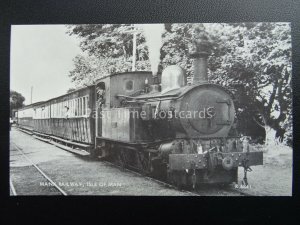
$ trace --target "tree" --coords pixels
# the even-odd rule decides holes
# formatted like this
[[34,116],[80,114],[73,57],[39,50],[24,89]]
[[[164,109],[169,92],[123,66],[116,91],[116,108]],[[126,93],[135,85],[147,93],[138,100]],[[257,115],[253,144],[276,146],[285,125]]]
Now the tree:
[[[166,24],[166,29],[163,35],[163,45],[161,49],[161,68],[174,64],[178,64],[185,69],[188,76],[188,83],[193,79],[192,59],[189,55],[194,36],[195,29],[199,27],[206,32],[211,43],[212,50],[208,62],[209,69],[208,73],[210,81],[226,87],[234,93],[237,110],[237,117],[240,122],[239,130],[244,134],[249,134],[249,128],[255,124],[264,130],[267,142],[273,139],[280,133],[291,138],[292,128],[291,53],[291,47],[290,24],[286,23],[248,23],[184,24]],[[75,69],[70,72],[70,77],[78,85],[90,84],[102,76],[117,72],[130,71],[132,59],[132,25],[124,24],[112,25],[81,25],[69,26],[69,34],[78,36],[82,40],[80,45],[83,51],[87,52],[89,56],[78,56],[74,59]],[[144,35],[140,33],[137,40],[137,70],[149,70],[148,50]]]
[[[82,40],[80,46],[83,51],[87,53],[87,55],[79,55],[74,58],[74,68],[69,75],[77,87],[93,84],[98,79],[112,73],[125,72],[131,70],[132,60],[132,48],[133,26],[129,24],[101,24],[97,25],[75,25],[67,26],[69,35],[76,35]],[[136,68],[138,70],[150,70],[150,64],[148,60],[148,50],[145,44],[145,38],[140,31],[137,34],[137,52],[136,59],[137,57]]]
[[25,98],[19,93],[15,91],[11,90],[10,91],[10,115],[12,118],[13,114],[13,110],[14,110],[18,109],[24,106],[24,104],[23,104],[25,100]]
[[[73,59],[74,65],[74,69],[70,71],[69,76],[74,84],[75,82],[76,87],[81,87],[94,84],[96,80],[104,76],[114,73],[129,71],[129,68],[131,68],[131,62],[125,62],[118,59],[110,58],[103,58],[100,60],[94,56],[88,56],[78,55]],[[143,64],[139,62],[138,67],[141,70],[143,70]]]
[[[188,79],[191,80],[193,75],[192,66],[192,60],[188,57],[189,51],[189,43],[191,43],[193,38],[193,32],[197,26],[204,27],[212,44],[212,53],[209,59],[209,78],[211,82],[217,83],[230,89],[234,93],[237,110],[237,115],[239,122],[239,130],[246,135],[251,134],[248,130],[253,130],[260,131],[259,126],[264,130],[266,143],[274,140],[276,136],[286,134],[287,142],[290,142],[292,135],[292,118],[291,63],[291,33],[290,24],[286,23],[254,23],[224,24],[221,23],[217,24],[172,24],[171,27],[165,35],[165,42],[162,55],[162,62],[166,64],[178,64],[187,70]],[[257,124],[255,128],[253,124]]]
[[76,91],[76,88],[69,88],[67,91],[67,93],[70,93]]
[[69,35],[76,35],[82,40],[80,44],[81,49],[89,54],[97,57],[110,57],[114,58],[125,57],[132,55],[132,35],[129,31],[133,29],[132,25],[128,24],[86,24],[84,25],[71,25],[67,26]]
[[265,129],[267,144],[274,141],[275,137],[286,132],[287,136],[291,137],[292,127],[292,113],[291,66],[291,33],[290,24],[286,23],[244,23],[240,24],[219,24],[215,26],[214,32],[217,38],[218,49],[210,59],[210,67],[213,72],[211,79],[233,89],[238,99],[237,103],[239,111],[239,117],[245,121],[254,122]]

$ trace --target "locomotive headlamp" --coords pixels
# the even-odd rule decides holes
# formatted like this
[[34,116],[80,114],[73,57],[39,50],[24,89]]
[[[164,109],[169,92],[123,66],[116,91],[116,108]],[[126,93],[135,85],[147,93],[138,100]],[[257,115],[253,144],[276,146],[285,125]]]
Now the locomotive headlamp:
[[197,152],[198,154],[202,154],[203,153],[203,149],[201,144],[197,144]]
[[249,151],[249,143],[247,139],[245,138],[242,143],[243,145],[243,152],[245,152]]
[[234,162],[232,158],[228,156],[226,156],[222,161],[222,165],[225,170],[231,170],[233,167]]

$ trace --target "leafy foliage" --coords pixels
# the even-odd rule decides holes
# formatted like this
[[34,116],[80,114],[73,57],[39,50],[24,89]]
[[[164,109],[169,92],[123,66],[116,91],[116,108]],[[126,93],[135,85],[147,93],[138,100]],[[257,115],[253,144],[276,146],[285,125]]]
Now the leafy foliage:
[[[69,35],[76,35],[82,40],[79,47],[88,54],[86,56],[80,55],[77,56],[73,59],[75,67],[69,75],[74,83],[78,86],[89,85],[99,78],[114,73],[123,72],[131,70],[132,62],[132,50],[133,46],[132,43],[133,33],[135,28],[131,25],[125,24],[100,24],[96,25],[77,25],[73,26],[71,25],[67,26]],[[138,70],[150,70],[150,64],[148,60],[148,50],[145,42],[145,38],[140,31],[137,34],[137,52],[136,59],[137,57],[136,68]]]
[[11,117],[12,115],[12,111],[19,108],[23,107],[24,105],[25,98],[19,93],[15,91],[11,90],[10,93],[10,103]]
[[69,88],[66,93],[70,93],[77,90],[75,89],[77,88]]
[[[254,122],[258,125],[271,128],[278,132],[284,130],[291,139],[292,125],[292,113],[291,66],[291,46],[290,25],[286,23],[244,23],[242,24],[219,24],[215,26],[221,26],[213,31],[217,37],[221,37],[215,40],[219,47],[223,51],[215,51],[215,53],[210,59],[210,66],[213,65],[212,80],[232,89],[237,97],[238,117],[245,126],[244,133],[247,133],[247,128]],[[221,63],[214,64],[214,61],[220,61]],[[222,29],[223,25],[227,29]]]
[[[267,130],[263,128],[268,127],[278,132],[284,130],[285,136],[292,140],[292,123],[291,56],[291,29],[289,23],[243,23],[191,24],[187,23],[175,24],[165,24],[165,32],[163,36],[163,45],[161,49],[161,58],[160,71],[168,65],[177,64],[184,68],[188,76],[188,83],[193,79],[192,59],[189,55],[191,50],[196,28],[205,31],[211,44],[211,54],[208,61],[209,71],[209,80],[229,88],[234,93],[237,109],[237,117],[239,121],[239,130],[246,135],[256,135],[248,131],[261,129],[259,133],[263,134]],[[132,60],[132,34],[133,26],[126,24],[101,24],[99,25],[80,25],[68,26],[70,35],[76,35],[82,40],[80,46],[84,52],[88,52],[88,56],[77,56],[74,60],[75,69],[70,72],[71,79],[79,86],[91,84],[97,79],[110,73],[121,72],[131,70]],[[145,38],[141,32],[137,31],[137,70],[150,70],[150,64],[148,58],[148,49]]]

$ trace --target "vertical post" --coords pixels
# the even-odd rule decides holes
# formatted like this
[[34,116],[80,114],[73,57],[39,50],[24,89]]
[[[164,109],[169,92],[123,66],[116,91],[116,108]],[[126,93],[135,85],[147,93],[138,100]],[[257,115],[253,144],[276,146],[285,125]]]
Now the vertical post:
[[32,105],[32,100],[33,90],[33,86],[31,86],[31,103]]
[[134,27],[133,38],[133,51],[132,55],[133,53],[132,58],[133,56],[132,65],[132,71],[135,71],[136,69],[136,39],[137,35]]

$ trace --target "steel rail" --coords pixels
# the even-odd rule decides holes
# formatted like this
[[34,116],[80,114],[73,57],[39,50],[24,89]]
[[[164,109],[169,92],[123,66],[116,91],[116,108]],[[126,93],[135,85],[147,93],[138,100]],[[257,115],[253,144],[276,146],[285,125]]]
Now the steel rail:
[[[147,176],[145,176],[140,173],[126,168],[115,164],[111,162],[103,160],[104,161],[100,161],[110,165],[126,171],[137,175],[141,177],[145,178],[149,180],[160,184],[169,188],[171,188],[175,190],[177,190],[179,189],[175,186],[170,184],[154,178]],[[184,190],[179,190],[180,192],[187,193],[193,195],[202,196],[195,192],[192,192]]]
[[[102,160],[100,161],[110,165],[126,171],[129,172],[130,172],[139,176],[143,176],[142,177],[154,182],[158,183],[169,188],[171,188],[175,190],[177,190],[179,189],[175,186],[157,179],[149,177],[150,176],[145,176],[140,173],[135,171],[118,165],[113,163],[106,160]],[[232,189],[227,192],[229,192],[238,193],[245,196],[254,196],[254,195],[247,193],[243,192],[242,190],[236,189]],[[203,196],[198,193],[197,194],[197,190],[193,192],[185,190],[179,190],[179,191],[190,194],[198,196]],[[14,142],[13,144],[17,147],[18,147]],[[24,155],[22,151],[21,153]]]
[[57,190],[65,196],[67,196],[67,193],[63,190],[49,177],[33,162],[27,157],[19,146],[14,143],[13,143],[18,151],[22,154],[25,159],[41,173],[43,177],[47,179]]
[[[182,190],[178,190],[178,188],[177,187],[173,185],[157,179],[147,176],[145,176],[140,173],[130,169],[120,166],[109,161],[103,160],[100,161],[110,165],[126,171],[137,175],[147,179],[151,181],[155,182],[172,189],[177,190],[181,192],[190,194],[195,196],[204,196],[197,192],[197,190],[192,191]],[[247,193],[246,193],[241,190],[237,189],[229,189],[231,190],[226,190],[226,191],[234,193],[238,193],[245,196],[254,196],[254,195]]]
[[11,179],[10,180],[10,187],[12,192],[14,196],[17,196],[17,194],[14,186]]

